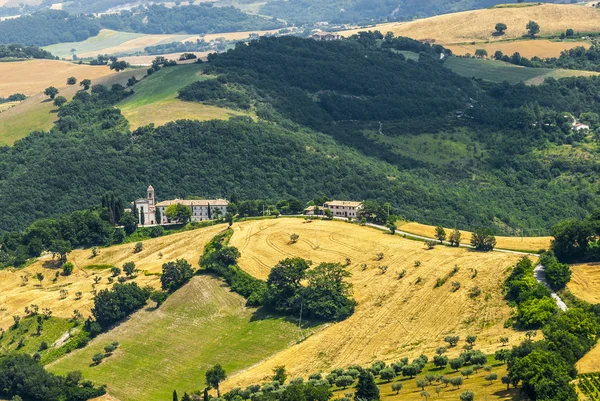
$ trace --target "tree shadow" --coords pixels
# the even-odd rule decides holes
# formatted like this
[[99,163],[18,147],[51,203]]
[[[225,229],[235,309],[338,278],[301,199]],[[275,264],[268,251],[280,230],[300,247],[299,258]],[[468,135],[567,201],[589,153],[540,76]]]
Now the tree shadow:
[[317,327],[326,323],[334,323],[336,322],[327,321],[303,319],[299,322],[299,316],[294,316],[277,313],[269,310],[265,307],[261,306],[254,312],[250,320],[252,322],[256,321],[271,320],[282,320],[286,322],[295,324],[296,325],[300,324],[302,329],[309,329]]
[[49,269],[57,269],[61,267],[60,260],[58,259],[54,259],[52,260],[44,261],[42,264],[43,267]]
[[511,388],[513,389],[505,390],[500,390],[493,393],[491,394],[494,396],[498,398],[499,399],[508,399],[514,401],[518,401],[523,399],[521,392],[521,390],[517,388]]
[[492,33],[492,36],[497,37],[501,37],[505,35],[505,32],[500,32],[496,31]]

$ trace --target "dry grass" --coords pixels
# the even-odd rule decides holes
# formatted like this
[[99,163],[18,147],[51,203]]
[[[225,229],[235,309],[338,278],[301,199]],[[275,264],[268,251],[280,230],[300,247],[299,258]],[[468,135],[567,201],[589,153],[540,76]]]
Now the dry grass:
[[19,104],[21,102],[8,102],[4,103],[0,103],[0,113],[5,111]]
[[[491,353],[497,349],[499,336],[508,336],[514,345],[523,335],[502,326],[510,314],[510,309],[502,298],[501,289],[509,266],[518,260],[519,256],[494,252],[480,253],[462,249],[439,247],[427,252],[423,243],[385,234],[377,230],[337,221],[316,221],[308,223],[300,219],[282,219],[251,221],[235,224],[231,245],[238,247],[242,255],[239,263],[242,268],[258,278],[266,278],[270,270],[279,260],[294,256],[306,258],[316,262],[344,262],[348,257],[351,261],[348,270],[353,274],[351,280],[358,305],[355,313],[345,321],[332,325],[248,371],[232,376],[227,383],[227,388],[261,381],[270,374],[274,366],[285,365],[292,377],[357,363],[368,364],[377,359],[392,361],[404,356],[414,356],[423,353],[430,355],[437,346],[442,345],[444,336],[454,334],[464,337],[470,334],[478,335],[478,348]],[[456,264],[461,270],[442,287],[433,289],[437,278],[446,276]],[[483,291],[476,299],[469,298],[468,291],[476,285]],[[459,281],[463,287],[456,292],[450,292],[451,281]],[[297,244],[288,245],[291,233],[300,234]],[[385,274],[381,274],[380,264],[390,267]],[[378,252],[385,254],[381,261],[375,260]],[[406,276],[399,280],[399,272],[406,270]],[[415,267],[415,261],[421,261],[420,267]],[[459,353],[457,348],[451,354]]]
[[587,41],[565,42],[552,41],[540,39],[541,40],[533,40],[511,41],[493,43],[465,44],[449,45],[445,46],[457,55],[464,55],[468,53],[474,56],[476,49],[485,49],[490,57],[498,50],[502,51],[504,54],[511,55],[518,51],[523,56],[529,58],[536,56],[544,58],[554,57],[558,57],[563,50],[568,50],[578,46],[589,48],[591,44]]
[[[404,23],[384,24],[376,28],[386,32],[390,31],[399,36],[405,36],[420,40],[425,39],[435,39],[438,44],[453,44],[470,42],[495,41],[520,38],[527,33],[525,26],[531,20],[537,21],[540,26],[540,36],[557,35],[569,28],[582,32],[600,32],[600,13],[595,9],[576,5],[554,4],[541,4],[529,7],[496,8],[476,10],[437,16]],[[503,22],[507,24],[508,28],[504,36],[494,36],[494,27],[497,22]],[[363,29],[341,32],[347,36]]]
[[[529,251],[537,251],[541,249],[549,249],[552,237],[510,237],[496,236],[497,248],[503,249]],[[412,222],[399,225],[398,229],[410,233],[433,238],[435,235],[435,228],[436,227],[413,222]],[[461,231],[461,242],[466,244],[470,242],[471,237],[471,233],[466,231]],[[453,229],[445,228],[447,234],[448,236]]]
[[97,66],[79,65],[64,61],[50,60],[29,60],[20,62],[10,62],[0,63],[0,97],[6,97],[15,93],[22,93],[28,96],[31,96],[41,92],[46,88],[50,86],[54,86],[58,88],[65,86],[68,77],[74,76],[80,79],[87,78],[93,80],[102,77],[117,74],[105,66]]
[[[55,283],[51,282],[57,270],[44,266],[44,262],[51,262],[51,256],[47,255],[23,270],[0,270],[0,327],[7,328],[12,322],[12,315],[22,314],[25,307],[31,304],[36,304],[41,308],[51,308],[54,316],[66,318],[71,317],[74,309],[79,309],[84,315],[88,315],[93,304],[92,286],[94,274],[103,278],[95,290],[109,288],[108,278],[110,274],[109,269],[86,269],[91,265],[113,265],[121,268],[126,261],[134,261],[139,269],[143,270],[134,281],[141,285],[160,286],[158,276],[154,275],[147,275],[143,272],[154,273],[160,272],[163,263],[180,258],[186,259],[196,267],[204,246],[224,226],[213,226],[205,229],[181,233],[145,241],[143,251],[137,254],[133,253],[134,244],[125,244],[102,249],[97,257],[91,258],[91,250],[75,250],[68,255],[68,259],[76,266],[74,273],[67,277],[60,276]],[[33,276],[40,271],[45,276],[41,288]],[[59,292],[63,287],[69,291],[67,299],[60,300]],[[21,278],[24,274],[30,277],[26,286],[21,286]],[[75,292],[82,292],[82,299],[75,300]]]
[[[594,304],[600,303],[600,263],[589,263],[587,264],[581,264],[571,265],[572,273],[571,281],[567,284],[567,288],[571,291],[574,296],[587,302]],[[600,344],[597,344],[594,348],[579,361],[576,365],[579,373],[600,372]]]
[[[35,131],[46,131],[52,128],[53,124],[57,119],[56,110],[52,102],[47,101],[47,97],[42,93],[38,93],[6,111],[0,113],[0,145],[11,145],[17,140],[22,138]],[[116,82],[124,85],[131,76],[135,76],[139,79],[144,74],[144,70],[133,69],[117,74],[112,74],[92,80],[92,84],[103,84],[109,86]],[[79,85],[71,86],[61,86],[57,84],[61,95],[70,100],[80,88]]]

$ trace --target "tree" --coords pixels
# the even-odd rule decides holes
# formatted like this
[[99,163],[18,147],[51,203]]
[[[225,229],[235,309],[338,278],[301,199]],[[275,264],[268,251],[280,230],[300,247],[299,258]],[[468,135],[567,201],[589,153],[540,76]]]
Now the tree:
[[313,269],[307,272],[307,285],[302,292],[306,314],[311,318],[327,320],[342,320],[353,314],[357,302],[351,298],[352,288],[352,284],[345,280],[352,275],[339,263],[322,263]]
[[499,35],[503,35],[507,29],[507,25],[504,23],[497,23],[495,26],[496,34]]
[[118,61],[114,60],[110,65],[110,69],[115,71],[118,72],[122,71],[128,68],[129,66],[129,64],[127,62],[123,61]]
[[170,220],[182,224],[187,224],[190,220],[192,216],[192,210],[189,206],[177,203],[178,204],[173,204],[168,207],[165,211],[165,216]]
[[284,384],[287,378],[287,374],[286,371],[285,366],[276,366],[273,370],[273,376],[271,377],[272,381],[277,381],[280,385]]
[[169,262],[162,265],[162,274],[160,278],[162,289],[169,292],[175,291],[189,281],[193,277],[194,272],[190,264],[184,259],[179,259],[174,262]]
[[409,364],[411,365],[406,365],[402,367],[402,375],[406,377],[407,375],[410,379],[417,375],[419,371],[418,367],[414,364]]
[[497,380],[498,376],[496,373],[491,373],[485,377],[485,381],[486,380],[490,382],[491,385],[493,381]]
[[112,277],[116,277],[120,275],[121,273],[121,269],[117,267],[111,267],[111,269],[110,269]]
[[221,367],[222,366],[218,364],[207,370],[205,374],[206,384],[208,386],[215,389],[219,398],[221,397],[220,390],[219,386],[221,382],[225,380],[227,377],[225,370]]
[[99,365],[102,361],[104,359],[105,355],[100,353],[97,353],[93,355],[92,360],[94,365]]
[[290,235],[290,242],[291,244],[295,244],[299,239],[300,236],[298,234],[294,233]]
[[135,272],[136,271],[136,267],[135,262],[131,261],[123,264],[123,270],[125,273],[127,277],[131,277]]
[[471,346],[473,346],[475,343],[477,339],[477,336],[471,335],[469,336],[467,336],[465,341]]
[[346,388],[354,383],[354,378],[348,375],[341,375],[343,376],[338,376],[335,381],[335,385],[344,389],[346,389]]
[[460,387],[463,383],[463,378],[461,377],[454,377],[450,379],[450,383],[451,385],[459,388],[460,390]]
[[424,399],[429,400],[430,396],[430,393],[428,391],[424,390],[423,389],[420,393],[420,396],[426,398]]
[[70,276],[72,273],[74,269],[74,267],[72,263],[65,263],[62,268],[63,270],[63,275],[66,276]]
[[393,368],[386,368],[382,370],[381,369],[380,375],[381,379],[387,381],[385,382],[389,382],[392,380],[396,377],[396,374]]
[[67,255],[72,249],[70,241],[60,240],[53,240],[49,248],[49,251],[52,252],[54,258],[57,254],[59,257],[58,261],[61,265],[65,263],[67,259]]
[[460,337],[458,336],[447,336],[443,339],[451,346],[449,347],[453,347],[457,345],[460,339]]
[[56,98],[55,97],[59,92],[60,91],[56,88],[52,86],[49,87],[44,90],[44,94],[52,99]]
[[386,223],[386,227],[389,229],[390,233],[390,234],[394,235],[397,229],[396,223],[389,221]]
[[54,99],[53,103],[56,107],[61,108],[66,102],[67,104],[67,99],[63,96],[56,96]]
[[488,56],[488,52],[484,49],[476,49],[475,53],[475,57],[480,58],[484,58]]
[[565,33],[566,37],[570,37],[574,36],[575,33],[573,29],[569,28],[570,29],[567,29]]
[[462,392],[459,397],[461,401],[473,401],[474,399],[474,395],[473,391],[469,390],[465,390],[467,391]]
[[173,390],[172,401],[179,401],[177,391],[175,390]]
[[445,229],[441,226],[437,226],[435,230],[435,237],[440,243],[441,245],[446,239],[446,233]]
[[471,245],[476,249],[482,251],[492,251],[496,245],[496,240],[492,230],[488,228],[480,228],[475,230],[472,234],[471,241]]
[[446,367],[449,361],[449,358],[445,355],[435,355],[433,358],[433,362],[436,367],[442,369]]
[[455,229],[456,230],[453,230],[449,237],[449,241],[451,246],[458,247],[460,246],[461,238],[461,233],[459,230]]
[[568,264],[560,263],[555,257],[553,252],[548,252],[543,254],[539,263],[544,266],[544,272],[549,285],[553,289],[557,291],[563,289],[570,280],[571,278],[572,272]]
[[75,85],[77,82],[77,78],[75,77],[69,77],[67,80],[67,85]]
[[500,349],[495,352],[495,359],[499,361],[504,362],[508,360],[511,354],[509,350],[507,349]]
[[402,390],[403,386],[403,384],[401,383],[393,383],[391,387],[393,392],[394,391],[397,395]]
[[41,288],[42,285],[42,281],[44,280],[44,276],[43,273],[39,272],[37,274],[36,272],[35,278],[39,281],[40,285]]
[[428,380],[424,379],[417,379],[416,381],[416,385],[417,387],[421,387],[422,390],[425,390],[425,387],[429,385],[430,384]]
[[144,247],[143,243],[141,242],[137,242],[134,247],[134,253],[139,253],[143,251]]
[[511,389],[510,388],[511,380],[510,381],[510,376],[506,375],[504,375],[503,377],[502,375],[501,381],[502,383],[507,385],[507,390]]
[[526,28],[527,30],[529,35],[532,37],[533,37],[538,33],[540,32],[540,28],[539,24],[534,21],[531,20],[527,23]]
[[359,376],[357,385],[356,387],[355,400],[371,401],[380,399],[380,393],[379,389],[376,384],[373,374],[366,370],[363,370]]
[[86,91],[90,88],[91,84],[92,83],[90,79],[82,79],[84,80],[80,81],[80,86],[82,86]]
[[166,301],[168,297],[168,293],[163,291],[155,290],[157,291],[153,291],[150,295],[150,299],[154,302],[156,303],[156,308],[158,308]]
[[138,220],[134,213],[128,212],[126,212],[121,218],[119,222],[123,227],[127,235],[131,235],[132,234],[136,231],[138,223]]
[[507,337],[501,337],[500,340],[499,340],[502,345],[502,346],[506,346],[509,342],[509,338]]
[[473,369],[471,368],[466,368],[461,370],[461,375],[466,377],[467,378],[473,374]]
[[465,362],[464,359],[460,358],[457,358],[449,360],[450,367],[454,370],[457,371],[463,366]]

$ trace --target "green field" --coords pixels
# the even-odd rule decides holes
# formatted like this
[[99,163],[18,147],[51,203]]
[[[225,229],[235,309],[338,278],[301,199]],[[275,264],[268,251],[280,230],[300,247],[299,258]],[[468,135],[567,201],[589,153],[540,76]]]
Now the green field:
[[[102,30],[97,36],[91,37],[84,41],[63,43],[56,44],[44,47],[44,49],[61,58],[65,58],[70,57],[74,54],[80,54],[98,51],[100,54],[103,49],[118,46],[125,42],[142,37],[145,34],[114,31],[110,30]],[[75,48],[75,52],[70,51]]]
[[[294,343],[299,336],[296,324],[283,320],[257,314],[255,309],[244,308],[245,300],[233,292],[220,280],[207,276],[199,276],[174,294],[158,309],[148,308],[135,314],[127,321],[110,331],[96,338],[84,349],[75,351],[47,367],[56,374],[80,369],[86,378],[100,384],[107,384],[110,394],[122,401],[162,401],[170,399],[172,391],[176,389],[180,394],[204,388],[204,372],[213,365],[220,363],[229,374],[245,369]],[[90,366],[93,355],[102,351],[104,346],[115,341],[121,343],[116,352],[97,366]]]
[[445,66],[460,75],[498,83],[506,81],[512,84],[523,82],[534,85],[541,84],[545,78],[549,77],[560,78],[572,76],[583,76],[596,75],[598,74],[590,71],[567,70],[542,68],[528,68],[514,65],[499,61],[491,60],[451,57],[445,62]]
[[189,64],[165,68],[145,79],[134,87],[135,94],[116,105],[129,121],[132,129],[151,123],[162,125],[168,122],[183,119],[207,120],[214,119],[226,119],[234,115],[243,114],[234,111],[214,106],[206,105],[194,102],[184,102],[177,99],[178,90],[198,80],[209,79],[202,75],[203,66],[199,64]]

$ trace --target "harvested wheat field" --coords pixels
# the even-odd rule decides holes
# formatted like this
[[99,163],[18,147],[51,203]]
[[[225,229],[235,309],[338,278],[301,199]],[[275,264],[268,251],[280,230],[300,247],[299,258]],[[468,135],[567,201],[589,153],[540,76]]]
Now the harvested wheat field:
[[576,297],[592,304],[600,304],[600,263],[589,263],[587,264],[577,264],[571,265],[572,273],[571,281],[567,285],[568,288]]
[[531,58],[535,56],[543,58],[558,57],[562,51],[571,49],[580,46],[587,48],[591,47],[591,43],[587,41],[577,41],[567,42],[553,41],[542,39],[534,40],[510,41],[491,43],[465,44],[449,45],[445,46],[457,55],[475,54],[476,50],[481,49],[486,50],[490,58],[498,50],[505,54],[511,55],[518,51],[523,57]]
[[[22,138],[35,131],[46,131],[52,128],[54,123],[57,119],[57,112],[56,108],[42,92],[30,97],[0,114],[0,145],[11,145],[17,140]],[[101,84],[109,86],[115,83],[119,83],[125,85],[128,79],[133,76],[139,79],[145,74],[144,70],[138,69],[131,69],[117,74],[112,74],[92,80],[92,84]],[[60,95],[66,97],[69,101],[81,87],[78,85],[66,86],[66,77],[65,81],[54,85],[60,90]],[[78,78],[83,80],[87,75]]]
[[[94,275],[101,277],[101,281],[95,286],[96,291],[113,286],[107,281],[110,274],[110,266],[122,267],[125,262],[134,261],[141,271],[135,280],[140,286],[148,285],[160,287],[158,276],[151,273],[160,273],[162,264],[177,259],[184,258],[196,267],[205,244],[223,229],[223,224],[211,227],[175,234],[144,241],[144,250],[136,254],[133,253],[134,244],[125,244],[100,249],[100,254],[93,259],[90,250],[75,250],[68,255],[68,260],[76,266],[72,275],[66,277],[58,275],[57,282],[52,282],[58,270],[53,268],[51,255],[47,255],[31,265],[21,270],[0,270],[0,327],[6,328],[12,323],[12,315],[21,314],[27,305],[36,304],[41,308],[51,308],[54,317],[71,318],[74,309],[79,309],[85,316],[89,315],[93,302]],[[65,289],[69,292],[66,299],[60,300],[60,289]],[[34,277],[39,271],[45,276],[41,284]],[[22,276],[29,277],[26,285],[22,286]],[[76,299],[76,292],[82,292],[82,299]]]
[[[569,28],[579,32],[600,32],[600,12],[593,8],[576,5],[539,3],[528,7],[511,7],[483,9],[443,15],[413,21],[405,23],[385,24],[370,29],[379,29],[386,32],[391,30],[395,35],[410,37],[418,40],[431,39],[440,44],[453,44],[470,42],[495,41],[520,38],[527,33],[526,24],[532,19],[540,25],[540,36],[554,35],[559,34]],[[503,36],[493,36],[495,24],[502,21],[509,27]],[[345,37],[364,29],[341,32]]]
[[[264,380],[276,365],[285,365],[292,377],[357,363],[368,364],[378,359],[392,361],[404,356],[431,354],[436,347],[442,345],[445,335],[455,334],[463,337],[473,334],[478,336],[478,347],[491,354],[499,347],[498,340],[500,336],[509,336],[515,345],[523,335],[502,326],[510,314],[510,309],[502,297],[502,286],[509,267],[519,260],[520,256],[497,252],[481,253],[468,250],[439,246],[429,252],[423,243],[389,235],[378,230],[338,221],[305,221],[301,219],[281,218],[280,219],[251,221],[235,224],[230,244],[239,248],[242,256],[238,263],[244,270],[261,279],[266,278],[271,268],[281,259],[297,256],[317,262],[349,262],[348,269],[352,274],[350,280],[354,286],[354,297],[359,302],[354,315],[342,322],[333,324],[259,365],[243,373],[232,376],[226,384],[230,388]],[[439,288],[434,288],[437,279],[445,276],[457,265],[460,271]],[[467,293],[476,286],[481,290],[481,295],[471,299]],[[292,232],[300,235],[298,243],[288,244]],[[461,282],[461,288],[455,292],[450,291],[453,281]],[[378,266],[389,266],[384,274]],[[377,260],[377,253],[383,253],[383,259]]]
[[44,91],[44,89],[50,86],[61,87],[65,86],[68,77],[74,76],[81,80],[85,78],[93,80],[102,77],[116,74],[116,72],[112,71],[106,66],[93,66],[73,64],[69,62],[53,60],[29,60],[27,61],[0,63],[0,97],[6,97],[12,94],[20,93],[31,96]]
[[[510,237],[496,236],[497,244],[496,248],[521,251],[531,251],[536,252],[542,249],[549,249],[552,237]],[[412,234],[434,238],[435,234],[435,227],[414,222],[410,222],[398,226],[398,229]],[[461,231],[461,242],[464,244],[470,244],[471,232]],[[447,235],[454,229],[445,228]]]

